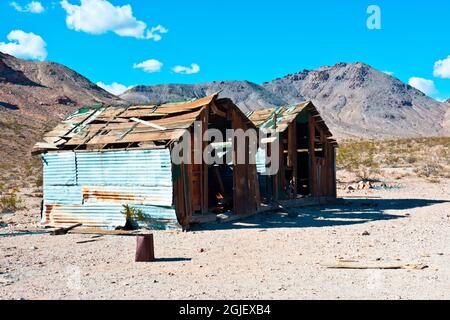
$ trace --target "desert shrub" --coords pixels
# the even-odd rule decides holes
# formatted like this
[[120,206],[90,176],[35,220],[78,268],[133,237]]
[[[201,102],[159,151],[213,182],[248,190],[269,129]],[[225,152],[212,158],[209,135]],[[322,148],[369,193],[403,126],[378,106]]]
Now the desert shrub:
[[418,161],[417,157],[413,156],[407,156],[405,160],[407,164],[408,163],[409,164],[413,164],[417,162]]
[[379,181],[378,175],[380,174],[380,170],[366,167],[367,168],[362,168],[357,171],[359,172],[356,172],[356,175],[359,180],[365,181],[369,181],[374,182]]
[[376,172],[379,168],[412,168],[417,176],[429,179],[433,177],[438,178],[450,177],[450,137],[433,137],[429,138],[413,138],[384,140],[354,141],[349,140],[340,142],[337,152],[336,164],[338,169],[344,169],[353,172],[360,178],[370,178],[374,174],[369,169]]
[[43,185],[43,177],[41,174],[37,176],[35,181],[36,187],[41,188]]
[[338,168],[347,170],[352,171],[357,171],[366,168],[379,168],[379,163],[375,160],[375,156],[377,153],[377,149],[375,143],[371,141],[360,141],[358,142],[348,143],[344,143],[340,145],[337,152],[336,163]]
[[429,163],[431,164],[426,164],[414,170],[416,174],[420,177],[429,178],[442,176],[444,169],[442,165],[434,163]]
[[12,194],[5,195],[0,198],[0,208],[2,212],[6,212],[20,210],[23,206],[23,201],[14,193],[10,193]]

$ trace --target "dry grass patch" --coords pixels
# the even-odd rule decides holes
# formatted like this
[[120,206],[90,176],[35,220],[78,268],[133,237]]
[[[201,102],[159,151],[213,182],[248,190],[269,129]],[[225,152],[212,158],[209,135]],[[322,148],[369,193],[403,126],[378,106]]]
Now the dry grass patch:
[[[432,137],[430,138],[414,138],[391,140],[376,140],[344,141],[340,143],[340,147],[337,154],[337,168],[355,173],[363,180],[369,180],[372,176],[380,174],[381,170],[387,168],[410,169],[412,173],[419,177],[425,178],[430,181],[436,182],[443,178],[450,178],[450,137]],[[404,176],[404,174],[399,171],[400,176]]]

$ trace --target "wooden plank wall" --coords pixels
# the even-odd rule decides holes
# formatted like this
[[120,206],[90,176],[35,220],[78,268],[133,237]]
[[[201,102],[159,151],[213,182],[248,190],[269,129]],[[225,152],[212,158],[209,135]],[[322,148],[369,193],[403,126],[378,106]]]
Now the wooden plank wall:
[[[331,196],[336,196],[335,155],[334,147],[328,140],[323,130],[317,126],[315,118],[309,116],[309,143],[310,165],[310,188],[312,197]],[[316,148],[314,139],[315,129],[319,131],[320,135],[320,139],[323,149],[323,157],[316,157],[314,150]]]
[[[260,202],[259,189],[259,184],[257,183],[256,164],[250,164],[249,153],[249,146],[247,142],[245,145],[245,153],[246,155],[245,164],[237,164],[236,161],[233,165],[233,210],[236,214],[243,215],[251,214],[256,212]],[[245,130],[248,129],[247,125],[243,122],[240,114],[234,109],[229,109],[233,129],[241,129]],[[237,146],[235,142],[233,146],[235,154],[237,154]]]

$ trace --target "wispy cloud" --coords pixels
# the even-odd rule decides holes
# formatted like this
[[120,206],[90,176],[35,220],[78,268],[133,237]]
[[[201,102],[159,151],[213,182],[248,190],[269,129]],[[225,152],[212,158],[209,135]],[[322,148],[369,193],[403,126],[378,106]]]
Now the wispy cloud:
[[384,71],[382,72],[388,75],[393,76],[394,74],[394,72],[388,71]]
[[74,5],[65,0],[60,2],[62,8],[67,12],[66,21],[67,27],[76,31],[80,31],[96,35],[103,34],[110,31],[120,36],[127,37],[132,37],[140,39],[153,39],[155,42],[161,40],[161,34],[169,32],[167,29],[160,25],[148,29],[146,23],[137,19],[133,14],[131,5],[116,6],[105,0],[81,0],[80,5]]
[[195,74],[199,72],[200,71],[200,67],[198,64],[192,63],[190,67],[183,66],[179,66],[179,65],[172,68],[172,71],[176,73],[183,74]]
[[122,84],[115,82],[114,82],[110,84],[106,84],[102,82],[97,82],[96,85],[111,93],[115,95],[119,95],[126,91],[127,90],[133,87],[134,86],[126,86]]
[[24,6],[17,3],[17,2],[14,1],[9,4],[13,7],[13,8],[20,12],[25,12],[38,14],[43,12],[45,9],[41,2],[37,1],[32,1]]
[[409,79],[409,85],[421,91],[427,95],[431,95],[437,93],[437,90],[435,86],[434,81],[418,77],[413,77]]
[[16,57],[26,59],[45,60],[47,56],[46,43],[41,36],[32,33],[28,33],[21,30],[13,30],[7,35],[7,39],[11,42],[6,43],[4,42],[0,42],[0,51],[10,54]]
[[445,59],[436,61],[434,65],[434,70],[433,75],[436,77],[450,79],[450,55]]
[[161,25],[157,25],[159,26],[153,27],[147,31],[146,38],[148,39],[152,39],[155,41],[160,41],[162,38],[161,34],[166,33],[169,31]]
[[139,63],[137,63],[133,65],[133,68],[138,69],[142,69],[146,72],[148,73],[152,73],[159,72],[164,64],[155,59],[150,59]]

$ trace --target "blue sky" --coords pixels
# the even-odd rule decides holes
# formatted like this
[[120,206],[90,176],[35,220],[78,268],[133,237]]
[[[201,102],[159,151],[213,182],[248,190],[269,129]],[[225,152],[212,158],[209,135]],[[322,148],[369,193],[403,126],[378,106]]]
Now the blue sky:
[[[297,0],[257,1],[232,0],[222,1],[184,1],[84,0],[82,7],[79,0],[56,1],[40,0],[41,8],[29,0],[16,0],[14,4],[9,0],[0,0],[0,49],[7,48],[18,56],[62,63],[94,81],[109,84],[116,82],[125,86],[141,84],[176,83],[192,83],[216,80],[248,80],[259,83],[302,70],[343,62],[363,61],[382,71],[388,71],[405,82],[411,81],[437,99],[450,98],[450,0],[396,0],[301,1]],[[378,5],[381,10],[381,30],[369,30],[366,25],[368,5]],[[37,41],[25,49],[7,43],[17,44],[18,41]],[[12,30],[24,31],[7,40]],[[434,71],[434,65],[441,60],[439,72]],[[34,56],[30,50],[38,50],[40,54]],[[38,37],[29,38],[29,32]]]

